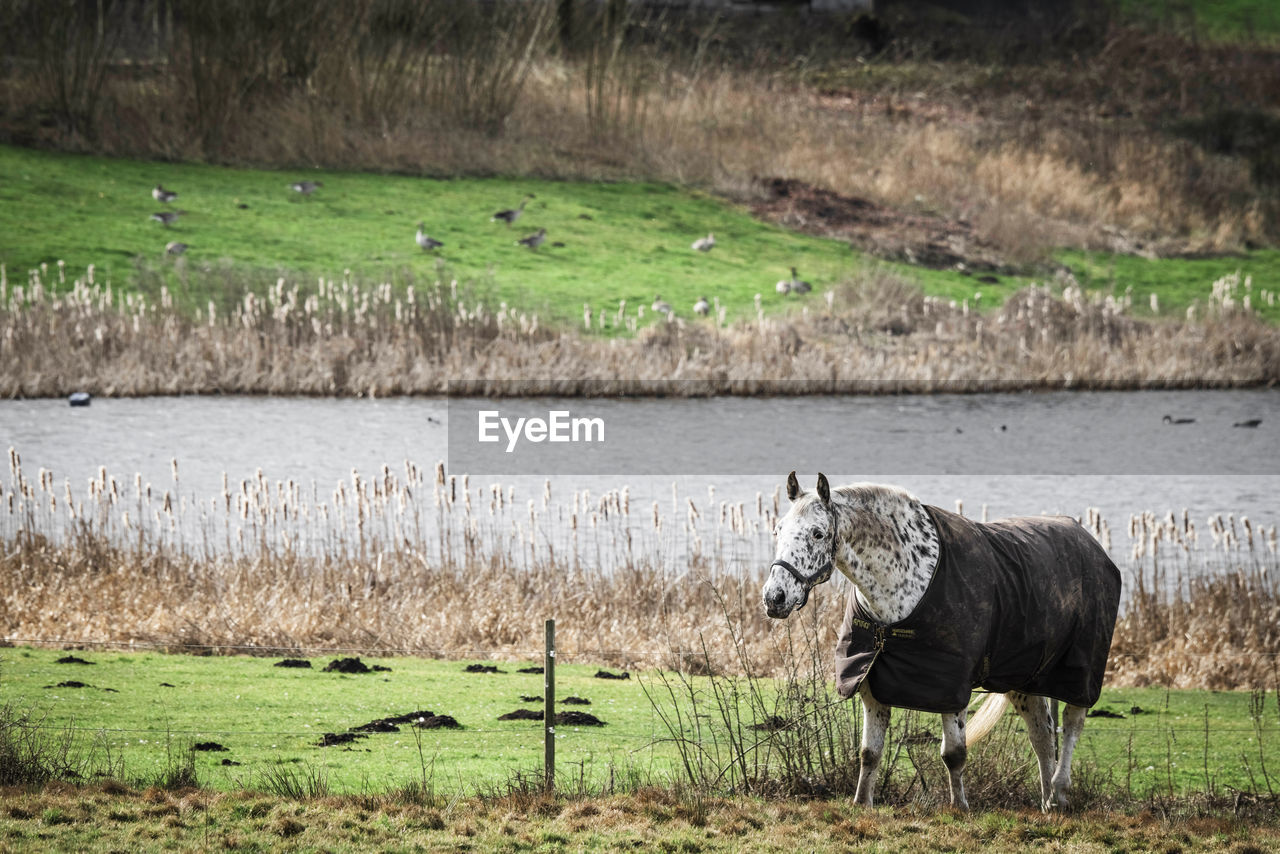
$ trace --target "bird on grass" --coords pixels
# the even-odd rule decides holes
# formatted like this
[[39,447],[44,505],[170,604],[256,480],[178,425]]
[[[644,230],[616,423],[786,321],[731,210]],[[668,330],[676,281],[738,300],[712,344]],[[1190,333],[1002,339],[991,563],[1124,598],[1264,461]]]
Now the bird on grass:
[[305,196],[309,196],[314,193],[317,189],[323,187],[323,183],[319,181],[315,181],[303,180],[289,185],[291,189]]
[[173,255],[181,255],[189,248],[188,244],[178,241],[172,241],[167,243],[165,249],[166,254]]
[[1233,423],[1232,427],[1241,428],[1257,428],[1261,423],[1263,419],[1250,419],[1243,421]]
[[536,250],[546,240],[546,228],[540,228],[539,230],[517,241],[517,244],[525,246],[532,250]]
[[444,246],[443,242],[434,239],[427,235],[424,230],[424,223],[420,222],[417,226],[417,230],[415,238],[416,243],[425,251],[430,251]]
[[1195,418],[1174,418],[1169,414],[1164,415],[1162,420],[1164,424],[1181,425],[1190,424],[1195,422]]
[[708,233],[707,237],[696,240],[691,244],[691,248],[697,251],[704,252],[709,252],[716,244],[713,233]]
[[156,201],[167,204],[173,202],[178,198],[178,194],[173,191],[167,190],[161,185],[157,183],[151,194]]
[[795,267],[790,267],[791,273],[790,286],[789,290],[793,293],[803,294],[808,293],[812,290],[811,284],[806,281],[798,279],[797,271]]
[[178,219],[185,211],[161,211],[152,214],[149,218],[162,224],[166,228],[175,223]]
[[709,313],[710,305],[705,296],[702,296],[694,303],[693,310],[695,314],[705,317]]
[[527,194],[521,202],[518,207],[499,211],[491,217],[491,222],[502,221],[509,227],[521,216],[528,201],[536,196],[532,194]]
[[666,315],[670,315],[672,311],[671,305],[666,301],[661,299],[660,295],[656,295],[651,307],[652,310]]

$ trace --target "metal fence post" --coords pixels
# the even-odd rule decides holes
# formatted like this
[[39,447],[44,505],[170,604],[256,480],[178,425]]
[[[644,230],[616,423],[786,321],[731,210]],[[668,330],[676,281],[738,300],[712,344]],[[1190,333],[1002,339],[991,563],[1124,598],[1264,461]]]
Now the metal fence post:
[[544,752],[545,790],[550,793],[554,793],[555,777],[555,619],[547,619],[545,623],[544,690]]

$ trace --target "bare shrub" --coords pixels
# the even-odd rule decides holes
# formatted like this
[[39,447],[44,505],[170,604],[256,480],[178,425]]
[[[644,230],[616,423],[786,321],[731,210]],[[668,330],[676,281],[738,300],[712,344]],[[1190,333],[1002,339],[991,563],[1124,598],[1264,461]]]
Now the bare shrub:
[[52,108],[61,129],[73,146],[95,139],[104,87],[125,30],[124,11],[130,4],[125,0],[71,0],[67,2],[46,2],[42,0],[15,0],[0,7],[0,29],[7,30],[15,48],[19,42],[35,59],[37,92]]

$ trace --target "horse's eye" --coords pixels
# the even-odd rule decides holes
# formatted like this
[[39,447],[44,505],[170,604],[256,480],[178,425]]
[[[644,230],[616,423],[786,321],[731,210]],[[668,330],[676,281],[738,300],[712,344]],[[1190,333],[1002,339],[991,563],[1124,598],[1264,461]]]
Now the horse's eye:
[[814,530],[812,533],[813,538],[820,540],[825,536],[824,532],[820,530]]

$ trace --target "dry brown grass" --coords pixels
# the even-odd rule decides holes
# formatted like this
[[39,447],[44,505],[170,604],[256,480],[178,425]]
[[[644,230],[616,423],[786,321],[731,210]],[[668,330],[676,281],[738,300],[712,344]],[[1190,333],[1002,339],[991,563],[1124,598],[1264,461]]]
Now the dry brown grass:
[[158,304],[80,279],[66,293],[54,294],[37,277],[25,285],[0,284],[0,397],[60,396],[74,390],[117,396],[184,393],[294,394],[376,396],[454,392],[511,394],[511,381],[519,381],[526,394],[597,395],[650,392],[656,382],[672,393],[709,394],[983,391],[996,389],[1206,387],[1268,384],[1280,381],[1280,333],[1243,307],[1231,281],[1221,282],[1202,322],[1151,322],[1133,318],[1123,300],[1084,294],[1071,280],[1022,292],[993,314],[929,298],[890,275],[872,271],[832,292],[820,308],[785,317],[764,317],[727,327],[680,320],[643,329],[633,338],[605,339],[546,329],[535,316],[467,301],[452,283],[436,282],[425,286],[329,282],[315,296],[282,280],[260,295],[250,292],[229,311],[180,311],[162,290]]
[[209,847],[272,849],[287,845],[348,850],[407,847],[435,850],[563,847],[575,850],[643,849],[718,852],[805,850],[836,853],[867,845],[902,852],[962,851],[1019,852],[1040,844],[1062,852],[1090,852],[1111,848],[1145,851],[1223,851],[1242,854],[1274,849],[1280,839],[1274,816],[1259,808],[1234,817],[1225,806],[1197,816],[1195,803],[1176,816],[1146,805],[1119,804],[1114,811],[1089,811],[1073,815],[1043,815],[1036,811],[996,808],[963,819],[950,811],[856,807],[849,799],[795,800],[702,796],[696,799],[655,788],[589,797],[553,798],[528,793],[419,802],[365,795],[297,800],[248,792],[132,790],[113,783],[102,786],[50,786],[41,790],[5,791],[0,804],[3,824],[15,847],[48,847],[63,851],[93,848],[131,849],[141,836],[168,850],[203,850]]

